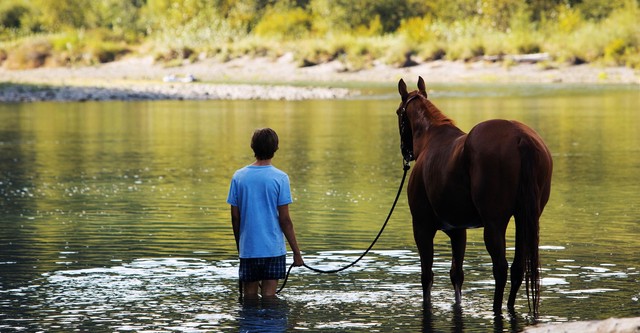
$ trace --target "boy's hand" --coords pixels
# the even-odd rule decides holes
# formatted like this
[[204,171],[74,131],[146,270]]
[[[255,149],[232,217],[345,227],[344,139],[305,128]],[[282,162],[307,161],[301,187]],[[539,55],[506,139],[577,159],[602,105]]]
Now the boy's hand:
[[296,267],[302,266],[304,265],[304,261],[300,253],[296,254],[294,254],[294,259],[293,266]]

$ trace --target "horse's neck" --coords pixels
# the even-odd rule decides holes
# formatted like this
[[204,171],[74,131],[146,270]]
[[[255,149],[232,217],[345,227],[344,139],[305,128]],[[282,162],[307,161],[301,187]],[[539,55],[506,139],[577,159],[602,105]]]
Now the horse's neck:
[[444,114],[432,103],[428,100],[426,100],[425,105],[427,109],[424,115],[429,124],[437,126],[442,125],[451,125],[455,127],[454,122]]
[[424,135],[426,143],[447,144],[466,134],[458,128],[452,124],[443,124],[441,125],[432,125],[428,127]]
[[445,145],[449,144],[465,133],[455,126],[454,122],[440,111],[434,104],[427,100],[425,103],[426,110],[414,119],[415,123],[414,130],[414,151],[419,152],[427,148],[431,144]]
[[446,124],[444,125],[431,125],[426,127],[422,135],[414,136],[413,140],[414,144],[414,154],[416,157],[423,152],[429,151],[435,148],[440,151],[447,151],[454,148],[458,139],[466,134],[465,133],[452,124]]

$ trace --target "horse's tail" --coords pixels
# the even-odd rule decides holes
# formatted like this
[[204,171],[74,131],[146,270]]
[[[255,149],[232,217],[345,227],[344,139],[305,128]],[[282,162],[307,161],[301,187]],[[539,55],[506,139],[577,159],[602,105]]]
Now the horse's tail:
[[522,244],[516,244],[522,257],[524,266],[526,292],[530,309],[537,316],[540,299],[540,271],[539,248],[539,219],[542,209],[540,200],[541,190],[538,184],[536,169],[539,161],[538,150],[534,142],[528,137],[523,137],[519,144],[519,148],[521,159],[521,172],[518,191],[517,206],[517,219],[520,223],[517,224],[516,228],[522,228],[521,239],[524,243]]

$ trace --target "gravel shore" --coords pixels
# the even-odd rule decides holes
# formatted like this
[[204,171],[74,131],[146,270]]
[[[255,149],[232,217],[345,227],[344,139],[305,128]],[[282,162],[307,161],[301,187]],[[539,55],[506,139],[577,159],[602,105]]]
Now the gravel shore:
[[[63,101],[107,100],[210,99],[250,99],[289,100],[346,98],[359,93],[355,90],[331,87],[333,85],[344,86],[348,83],[366,83],[393,84],[402,78],[412,81],[420,75],[429,83],[575,83],[598,84],[640,84],[640,72],[624,67],[599,67],[589,64],[549,68],[535,63],[519,63],[509,66],[499,62],[482,61],[470,62],[437,61],[418,64],[411,67],[399,68],[378,64],[370,68],[351,72],[346,65],[338,61],[307,67],[299,67],[288,53],[279,58],[240,58],[225,62],[207,59],[177,67],[164,67],[149,58],[131,58],[96,66],[76,67],[39,68],[30,70],[8,70],[0,67],[0,102]],[[192,77],[196,78],[196,82],[180,82]]]
[[345,98],[353,93],[346,89],[332,88],[301,87],[278,85],[274,86],[237,84],[239,85],[194,83],[186,84],[121,83],[116,85],[106,84],[100,84],[84,86],[80,85],[50,85],[42,86],[8,85],[0,88],[0,102],[70,101],[96,101],[119,100],[129,101],[138,100],[236,100],[245,99],[268,100],[292,100]]

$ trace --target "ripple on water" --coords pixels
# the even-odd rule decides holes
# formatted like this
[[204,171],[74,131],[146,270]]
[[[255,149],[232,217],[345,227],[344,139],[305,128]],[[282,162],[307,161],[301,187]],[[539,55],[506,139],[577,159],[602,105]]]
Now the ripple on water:
[[[32,310],[38,313],[33,321],[25,320],[26,327],[43,330],[53,328],[54,323],[66,329],[82,329],[88,318],[93,325],[102,325],[117,331],[171,330],[188,331],[212,331],[237,327],[245,314],[237,302],[237,260],[208,261],[194,258],[141,258],[128,262],[114,261],[112,267],[98,267],[74,270],[60,270],[44,274],[43,279],[27,287],[4,291],[7,296],[34,300],[39,306]],[[303,314],[296,318],[294,326],[302,329],[367,330],[386,329],[390,319],[421,311],[422,306],[419,256],[411,250],[376,250],[348,271],[336,274],[320,274],[299,267],[293,271],[282,298]],[[544,268],[542,283],[544,287],[543,302],[559,298],[570,299],[587,299],[596,295],[615,293],[617,288],[584,288],[582,281],[597,278],[604,280],[620,278],[638,272],[606,263],[589,266],[571,265],[571,260],[558,259]],[[491,301],[494,285],[491,275],[491,266],[486,264],[483,257],[470,256],[465,267],[467,279],[463,288],[462,308],[465,318],[475,318],[481,321],[492,320]],[[448,271],[450,266],[447,256],[437,256],[434,265],[435,278],[432,293],[432,311],[434,316],[451,317],[454,295],[450,284]],[[306,263],[312,266],[331,269],[345,266],[360,255],[361,251],[324,251],[315,255],[305,255]],[[526,296],[521,292],[516,307],[526,312]],[[412,316],[404,321],[409,328],[421,323]],[[332,320],[347,313],[344,320]]]

